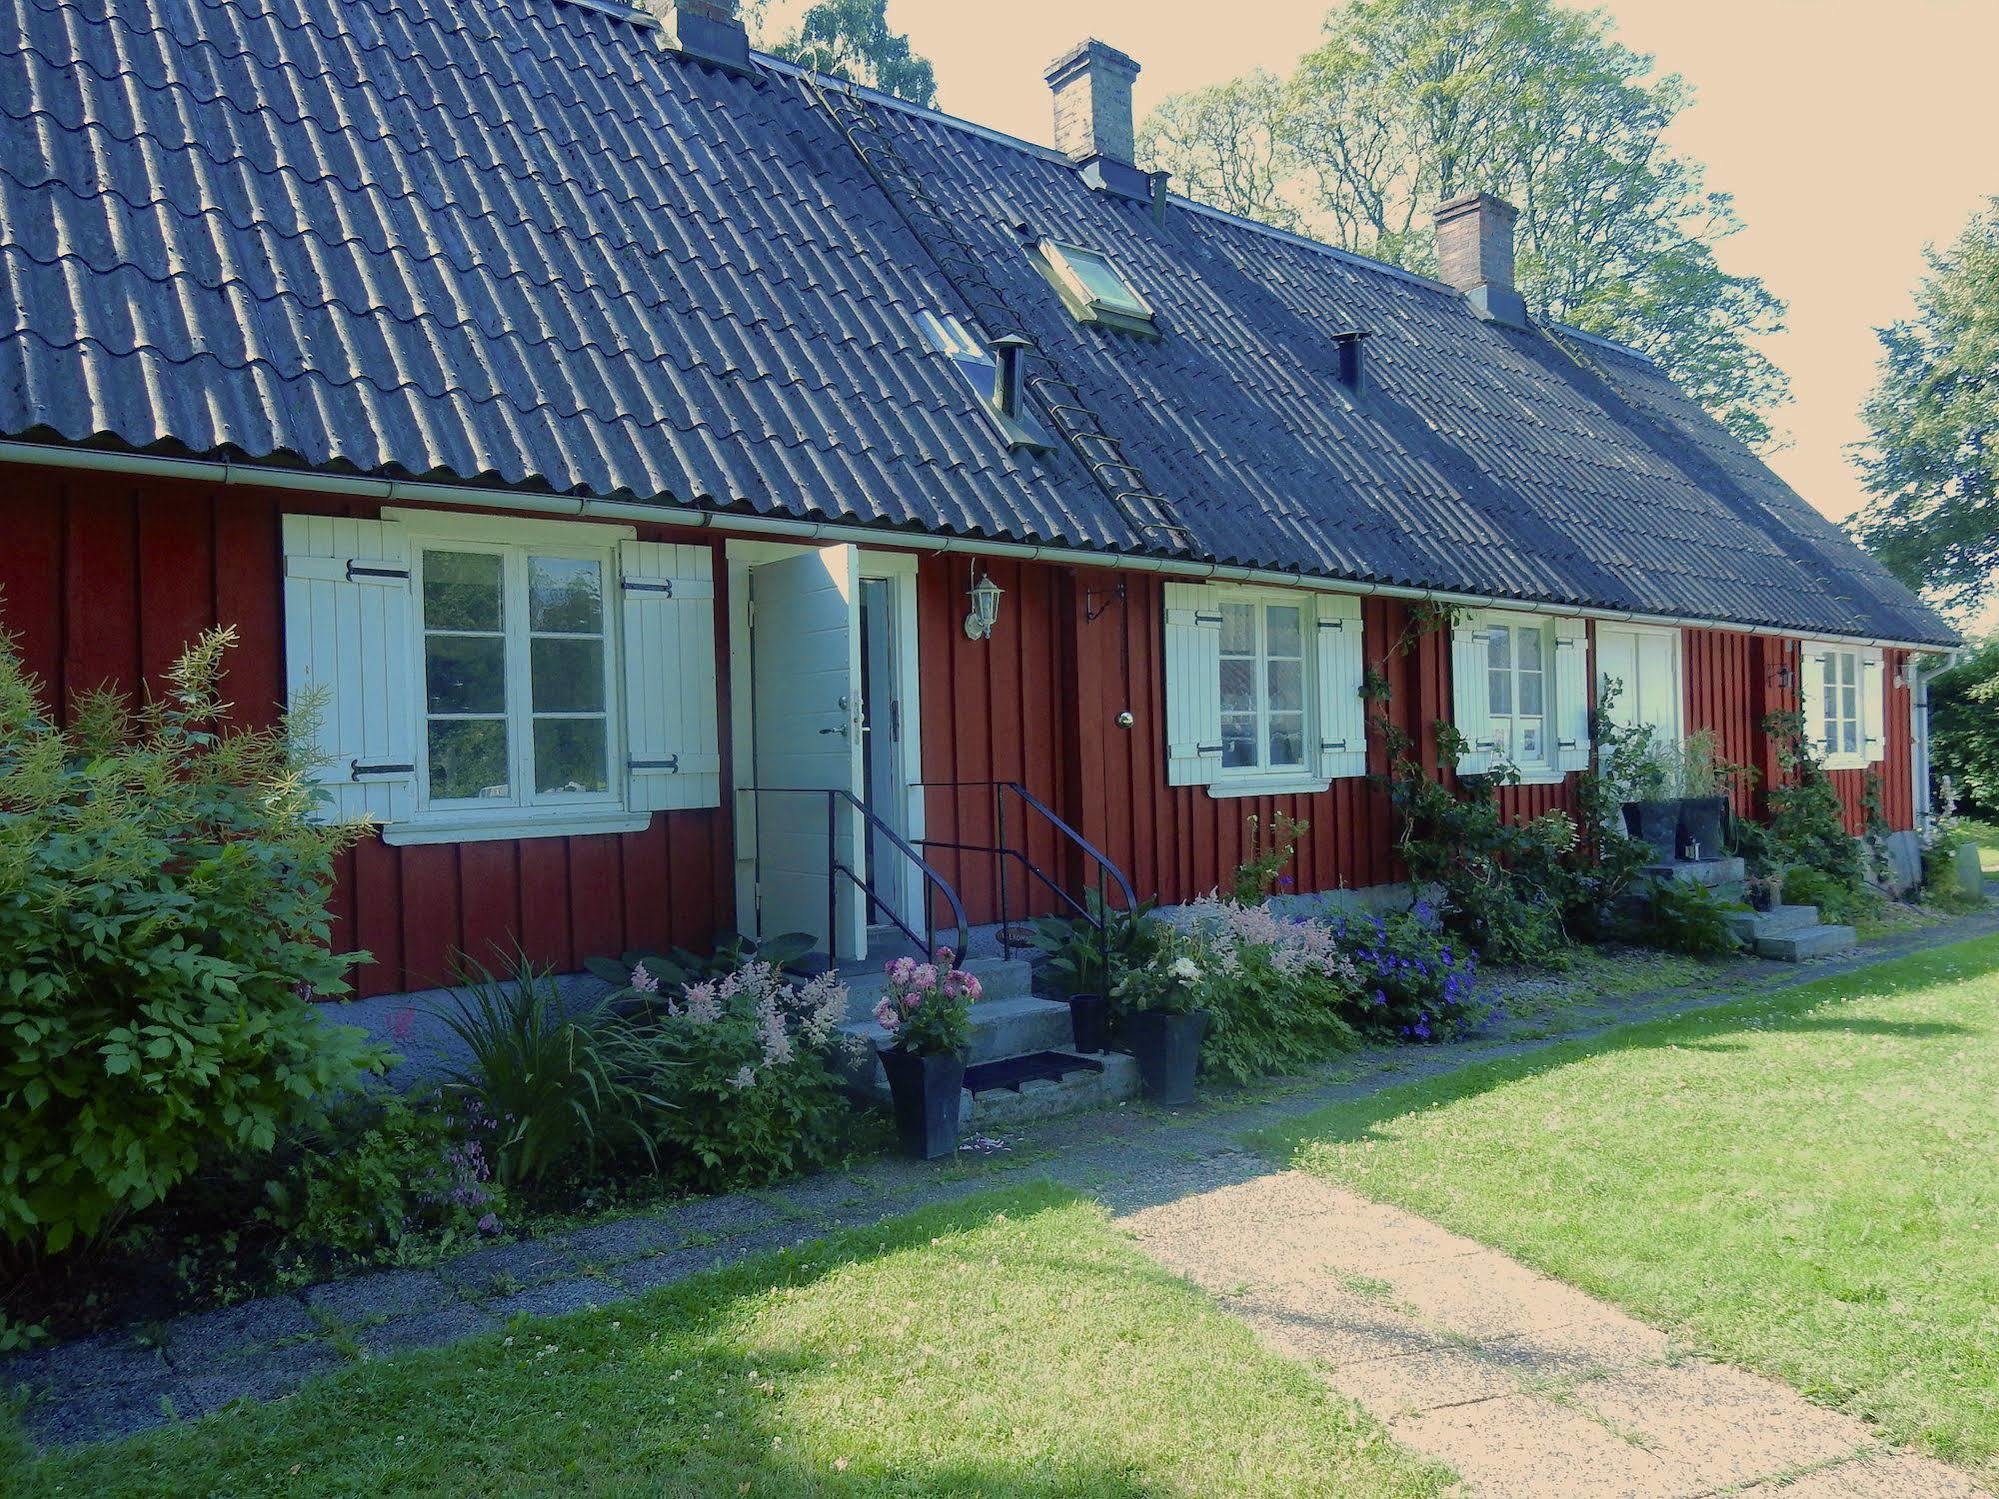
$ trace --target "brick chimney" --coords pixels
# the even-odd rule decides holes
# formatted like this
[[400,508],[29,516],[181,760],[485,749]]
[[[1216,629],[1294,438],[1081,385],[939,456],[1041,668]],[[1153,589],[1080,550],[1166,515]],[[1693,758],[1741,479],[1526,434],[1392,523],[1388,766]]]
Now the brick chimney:
[[1150,178],[1135,167],[1135,132],[1131,87],[1141,67],[1134,59],[1100,41],[1091,39],[1079,43],[1049,65],[1044,75],[1053,93],[1056,146],[1076,163],[1091,186],[1148,202],[1152,193]]
[[1518,211],[1510,204],[1486,193],[1473,193],[1442,204],[1435,210],[1435,231],[1440,279],[1462,292],[1478,317],[1519,327],[1527,326],[1526,307],[1515,286],[1514,231]]
[[643,0],[649,10],[659,20],[665,45],[691,58],[732,71],[746,73],[750,71],[749,46],[746,26],[738,13],[737,0]]

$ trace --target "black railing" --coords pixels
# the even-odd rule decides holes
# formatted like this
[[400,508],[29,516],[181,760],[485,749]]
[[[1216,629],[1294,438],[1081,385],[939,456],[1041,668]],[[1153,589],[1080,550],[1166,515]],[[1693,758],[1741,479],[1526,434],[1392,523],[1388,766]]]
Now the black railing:
[[[824,797],[826,804],[827,891],[826,954],[830,966],[838,965],[839,897],[842,878],[853,885],[868,911],[880,910],[909,942],[934,959],[938,951],[935,901],[927,888],[922,903],[924,935],[920,936],[888,898],[861,872],[840,857],[840,809],[842,802],[911,862],[924,881],[944,897],[957,927],[955,953],[962,959],[969,943],[969,928],[963,905],[955,889],[914,846],[852,792],[840,788],[740,787],[737,794],[758,797],[773,795]],[[857,836],[857,848],[866,840]]]
[[[945,791],[985,790],[992,795],[995,843],[989,845],[927,837],[916,841],[924,848],[987,856],[993,859],[1002,951],[1010,957],[1015,947],[1007,870],[1012,864],[1055,897],[1072,916],[1093,928],[1098,936],[1106,977],[1110,974],[1111,914],[1106,881],[1113,883],[1122,897],[1122,911],[1134,911],[1139,903],[1132,885],[1119,867],[1023,785],[1012,781],[923,782],[922,789]],[[1067,882],[1058,880],[1009,840],[1007,811],[1010,801],[1019,803],[1018,818],[1038,815],[1066,844],[1078,862],[1083,898],[1073,894]],[[1087,898],[1093,880],[1097,898],[1094,908]],[[954,816],[954,823],[962,826],[962,818]]]

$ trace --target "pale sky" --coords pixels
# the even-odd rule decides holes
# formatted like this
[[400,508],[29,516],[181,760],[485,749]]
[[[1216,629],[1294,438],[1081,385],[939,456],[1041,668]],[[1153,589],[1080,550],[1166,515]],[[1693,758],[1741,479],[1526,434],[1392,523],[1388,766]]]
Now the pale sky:
[[[1711,185],[1733,193],[1747,228],[1721,250],[1727,268],[1760,276],[1790,304],[1789,329],[1766,350],[1791,376],[1795,400],[1775,418],[1792,442],[1770,460],[1784,477],[1823,512],[1843,518],[1864,496],[1844,448],[1862,433],[1858,410],[1873,383],[1877,327],[1909,313],[1926,242],[1949,242],[1999,180],[1999,0],[1609,0],[1621,40],[1692,82],[1698,100],[1675,127],[1673,142],[1708,165]],[[1009,0],[1005,6],[969,5],[963,0],[891,0],[889,18],[936,67],[944,110],[1040,142],[1052,135],[1043,66],[1076,40],[1095,35],[1141,62],[1136,103],[1140,118],[1165,94],[1226,79],[1258,64],[1283,74],[1316,42],[1327,7],[1323,0],[1235,0],[1161,5],[1157,0]]]

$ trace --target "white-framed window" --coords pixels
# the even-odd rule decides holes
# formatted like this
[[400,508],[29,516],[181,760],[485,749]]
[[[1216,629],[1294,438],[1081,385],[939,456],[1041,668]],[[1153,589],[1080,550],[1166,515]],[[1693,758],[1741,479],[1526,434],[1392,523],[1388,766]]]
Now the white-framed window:
[[424,696],[424,727],[419,756],[418,808],[542,808],[617,803],[610,753],[619,740],[614,693],[614,645],[607,605],[608,582],[615,577],[615,550],[439,541],[426,543],[417,551],[415,576]]
[[656,810],[717,805],[719,800],[712,564],[709,548],[639,541],[631,527],[391,508],[377,521],[301,515],[284,516],[286,662],[292,703],[316,702],[315,773],[331,817],[376,821],[391,844],[636,831]]
[[1361,608],[1356,596],[1237,585],[1165,584],[1165,649],[1169,785],[1205,785],[1216,797],[1323,790],[1333,779],[1366,774],[1366,706],[1360,695],[1364,672]]
[[1306,655],[1308,601],[1294,597],[1283,600],[1252,597],[1226,598],[1221,602],[1220,672],[1222,765],[1224,772],[1273,772],[1301,774],[1307,769],[1305,727],[1307,714]]
[[1885,758],[1884,710],[1885,675],[1883,654],[1879,649],[1842,644],[1822,643],[1805,645],[1802,664],[1801,701],[1806,738],[1823,765],[1830,769],[1859,769]]
[[1455,621],[1452,637],[1453,718],[1466,746],[1456,765],[1461,774],[1486,774],[1510,765],[1527,781],[1553,781],[1589,765],[1588,624],[1580,618],[1494,610],[1463,614]]
[[1154,309],[1105,253],[1085,247],[1044,239],[1037,246],[1042,268],[1074,316],[1081,320],[1102,322],[1131,331],[1149,332],[1153,329]]

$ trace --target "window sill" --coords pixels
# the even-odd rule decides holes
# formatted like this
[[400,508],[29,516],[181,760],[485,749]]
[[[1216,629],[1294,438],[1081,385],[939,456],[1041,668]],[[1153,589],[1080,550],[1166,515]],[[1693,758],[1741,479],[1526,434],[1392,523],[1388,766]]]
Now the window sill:
[[1880,761],[1869,761],[1864,755],[1852,753],[1825,756],[1820,762],[1821,769],[1827,771],[1864,771],[1872,764]]
[[1209,795],[1216,799],[1234,799],[1272,795],[1307,795],[1323,793],[1329,789],[1331,782],[1327,779],[1298,776],[1294,777],[1268,777],[1257,779],[1241,779],[1211,783],[1206,788]]
[[503,817],[419,817],[383,826],[381,840],[390,846],[409,846],[642,832],[651,822],[651,813],[634,813],[619,809],[587,813],[555,809],[544,813],[520,812]]

